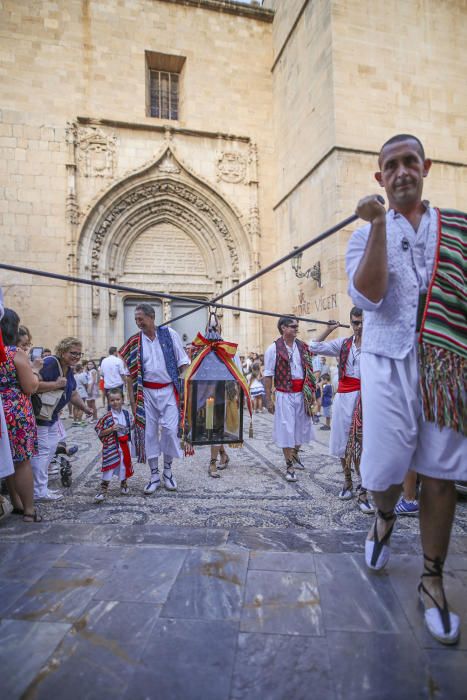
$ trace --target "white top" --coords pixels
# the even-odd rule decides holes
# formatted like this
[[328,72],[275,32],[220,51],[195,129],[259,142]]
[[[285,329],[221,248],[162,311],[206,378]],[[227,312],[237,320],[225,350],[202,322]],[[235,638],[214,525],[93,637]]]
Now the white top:
[[[324,356],[339,357],[342,346],[345,339],[346,338],[342,337],[328,341],[312,341],[309,346],[311,351]],[[356,346],[354,337],[347,360],[345,371],[346,376],[360,378],[360,353],[361,349]]]
[[[170,383],[172,380],[168,373],[162,349],[156,332],[156,336],[153,341],[143,333],[142,338],[143,346],[142,350],[143,358],[143,373],[145,381],[160,383]],[[168,328],[173,342],[173,348],[178,367],[189,364],[189,359],[183,347],[178,333],[171,328]]]
[[416,232],[405,216],[391,210],[386,213],[386,236],[389,279],[386,294],[379,302],[372,302],[357,290],[354,285],[354,277],[366,248],[371,228],[370,223],[356,230],[352,235],[349,242],[346,257],[346,268],[349,281],[349,293],[355,305],[363,309],[365,320],[362,337],[362,351],[397,359],[402,359],[408,355],[416,341],[416,323],[419,294],[427,291],[434,264],[437,240],[438,218],[435,210],[424,203],[427,207]]
[[[302,379],[304,376],[299,350],[295,339],[291,349],[286,343],[286,346],[289,356],[291,371],[291,375],[292,379]],[[276,355],[276,344],[272,343],[267,349],[264,356],[264,369],[263,376],[268,377],[272,377],[275,375]]]
[[109,389],[118,387],[124,384],[124,377],[129,374],[122,359],[114,355],[110,355],[103,360],[100,366],[100,373],[104,380],[104,385],[105,389]]

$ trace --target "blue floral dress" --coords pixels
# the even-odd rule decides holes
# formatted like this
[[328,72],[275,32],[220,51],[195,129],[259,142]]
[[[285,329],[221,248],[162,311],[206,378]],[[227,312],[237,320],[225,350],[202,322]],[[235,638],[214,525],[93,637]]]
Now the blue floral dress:
[[7,346],[5,349],[7,358],[6,362],[0,364],[0,391],[7,427],[13,461],[17,462],[26,460],[37,454],[37,432],[35,419],[30,398],[23,392],[19,383],[14,360],[17,350],[17,346]]

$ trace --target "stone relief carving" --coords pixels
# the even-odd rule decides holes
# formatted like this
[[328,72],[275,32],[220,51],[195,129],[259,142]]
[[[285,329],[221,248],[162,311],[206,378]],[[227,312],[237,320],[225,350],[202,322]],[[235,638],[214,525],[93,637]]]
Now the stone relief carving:
[[249,213],[249,218],[247,226],[250,236],[252,237],[256,235],[260,235],[260,227],[259,208],[256,206],[251,206]]
[[221,180],[232,183],[240,183],[245,179],[247,162],[245,156],[237,152],[221,152],[217,158],[217,181]]
[[98,127],[79,127],[76,134],[77,152],[77,161],[80,172],[86,177],[95,177],[110,178],[114,175],[116,163],[116,148],[117,140],[116,136],[112,134],[108,134]]
[[[205,230],[205,225],[199,215],[208,218],[219,234],[223,238],[228,249],[232,262],[233,273],[239,273],[239,263],[237,247],[228,228],[217,210],[195,192],[184,185],[165,181],[145,184],[123,196],[110,210],[94,234],[91,254],[92,260],[91,267],[93,274],[98,274],[102,247],[108,231],[117,220],[121,216],[130,208],[136,204],[156,205],[154,211],[160,219],[164,213],[177,217],[199,230]],[[181,203],[168,199],[160,200],[165,196],[178,198]],[[131,226],[132,221],[126,221],[127,225]],[[139,216],[136,211],[135,217]]]
[[173,157],[171,152],[167,151],[163,158],[157,166],[157,168],[160,172],[172,174],[178,174],[181,172]]
[[78,225],[80,217],[76,194],[70,191],[66,198],[66,216],[69,223],[73,225]]

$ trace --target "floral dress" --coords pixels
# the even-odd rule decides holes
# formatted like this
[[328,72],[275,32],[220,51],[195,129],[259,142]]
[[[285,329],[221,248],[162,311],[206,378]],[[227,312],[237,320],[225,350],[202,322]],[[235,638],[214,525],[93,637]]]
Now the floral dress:
[[37,432],[35,419],[30,398],[22,390],[19,383],[14,360],[17,350],[16,346],[7,346],[5,349],[7,358],[6,362],[0,364],[0,391],[7,427],[13,461],[24,461],[37,454]]

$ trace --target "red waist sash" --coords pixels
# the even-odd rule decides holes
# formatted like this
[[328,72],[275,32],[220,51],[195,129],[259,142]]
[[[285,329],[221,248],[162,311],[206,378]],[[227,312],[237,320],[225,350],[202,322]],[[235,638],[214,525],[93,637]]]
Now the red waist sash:
[[284,393],[298,393],[302,391],[303,389],[304,384],[304,380],[302,379],[292,379],[291,389],[289,391],[281,389],[280,389],[276,387],[276,391],[280,391]]
[[119,435],[117,439],[118,439],[119,445],[122,451],[123,456],[123,460],[125,468],[125,477],[126,479],[130,478],[134,474],[130,452],[128,443],[129,439],[128,433],[127,435]]
[[339,379],[337,393],[348,393],[352,392],[359,391],[361,387],[360,378],[347,376],[343,376],[340,380]]
[[143,381],[143,386],[144,388],[157,389],[161,389],[166,387],[172,384],[172,382],[164,383],[160,383],[147,381]]

